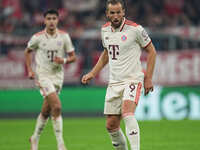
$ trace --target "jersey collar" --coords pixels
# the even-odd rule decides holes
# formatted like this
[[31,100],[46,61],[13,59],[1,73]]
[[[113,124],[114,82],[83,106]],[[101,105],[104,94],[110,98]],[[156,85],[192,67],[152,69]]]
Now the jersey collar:
[[123,30],[125,23],[126,20],[124,16],[122,23],[119,28],[115,29],[111,26],[111,31],[114,32],[118,31],[121,32]]
[[56,38],[58,35],[58,29],[56,29],[56,31],[54,35],[51,35],[47,33],[46,28],[45,30],[45,36],[48,38],[46,39],[51,38]]

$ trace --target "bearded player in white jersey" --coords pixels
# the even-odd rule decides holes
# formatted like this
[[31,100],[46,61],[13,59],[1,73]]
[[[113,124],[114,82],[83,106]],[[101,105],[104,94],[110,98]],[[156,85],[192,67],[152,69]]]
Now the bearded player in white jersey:
[[[142,26],[130,21],[125,18],[125,11],[124,4],[122,0],[108,0],[106,4],[106,15],[109,21],[102,28],[101,32],[104,49],[97,63],[91,71],[87,74],[83,76],[82,81],[85,84],[96,76],[107,63],[109,64],[110,75],[109,78],[109,82],[105,98],[104,114],[106,115],[106,127],[112,141],[112,143],[116,150],[128,150],[126,139],[120,127],[120,120],[123,119],[125,123],[126,129],[126,133],[132,150],[140,150],[140,133],[138,123],[134,115],[136,107],[138,103],[141,92],[142,85],[145,90],[145,95],[152,91],[153,91],[152,77],[155,63],[156,53],[155,49],[148,35]],[[142,48],[148,53],[147,60],[147,66],[145,76],[142,70],[140,59]]]
[[[35,130],[33,134],[30,139],[31,146],[31,150],[38,150],[39,139],[42,131],[50,116],[52,120],[53,126],[57,141],[58,150],[66,150],[63,138],[63,123],[61,113],[61,103],[58,94],[62,87],[64,75],[63,66],[64,65],[75,61],[76,58],[73,45],[70,38],[68,34],[58,29],[57,26],[59,19],[59,13],[55,10],[49,10],[44,13],[44,20],[45,28],[44,30],[33,35],[29,42],[27,47],[25,51],[25,56],[28,73],[28,77],[31,79],[35,79],[40,89],[40,93],[41,93],[44,99],[41,112],[37,119]],[[36,52],[35,58],[36,64],[36,68],[35,73],[32,69],[32,51]],[[67,57],[64,55],[67,54]]]

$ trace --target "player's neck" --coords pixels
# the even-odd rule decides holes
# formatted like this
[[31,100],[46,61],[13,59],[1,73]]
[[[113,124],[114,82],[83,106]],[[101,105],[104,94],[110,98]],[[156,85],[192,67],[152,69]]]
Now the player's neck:
[[123,21],[121,21],[121,23],[117,26],[115,26],[115,25],[111,23],[111,27],[115,30],[121,27]]
[[119,26],[115,26],[111,24],[111,25],[114,30],[118,29],[121,25],[121,23]]
[[47,28],[46,31],[49,35],[53,36],[56,32],[56,28],[52,30]]
[[125,21],[125,19],[124,17],[121,21],[120,25],[116,26],[114,26],[111,22],[111,26],[114,31],[116,30],[120,30],[123,25]]

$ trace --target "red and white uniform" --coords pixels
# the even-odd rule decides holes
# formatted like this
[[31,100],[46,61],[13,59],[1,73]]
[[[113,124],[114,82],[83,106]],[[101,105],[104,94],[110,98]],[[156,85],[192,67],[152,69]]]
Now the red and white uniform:
[[52,36],[47,33],[46,30],[44,30],[33,35],[28,43],[27,49],[28,48],[36,51],[35,59],[36,63],[36,70],[35,70],[38,77],[39,83],[42,88],[42,93],[44,96],[50,94],[50,93],[61,89],[63,83],[64,75],[63,66],[64,65],[53,62],[53,58],[56,56],[63,58],[65,57],[66,53],[70,53],[70,52],[74,51],[74,47],[71,41],[71,39],[68,33],[61,31],[57,29],[55,34]]
[[120,84],[130,82],[128,81],[135,82],[141,82],[143,81],[144,73],[143,75],[140,59],[142,48],[145,48],[151,41],[151,40],[146,32],[142,26],[135,23],[126,19],[124,19],[122,24],[120,28],[114,31],[114,30],[111,26],[110,22],[106,23],[102,28],[102,42],[105,49],[107,49],[109,56],[109,67],[110,71],[109,84]]
[[[106,23],[102,28],[101,32],[103,47],[108,51],[109,59],[109,85],[107,90],[105,108],[105,114],[119,114],[121,109],[120,104],[122,102],[114,102],[115,99],[129,100],[133,100],[137,103],[140,95],[142,83],[143,83],[144,75],[141,64],[140,58],[142,51],[142,49],[146,47],[151,43],[151,39],[149,37],[147,33],[142,26],[135,23],[124,18],[124,19],[119,29],[113,29],[110,22]],[[108,111],[107,106],[111,103],[109,102],[115,103],[114,105],[119,108],[115,111]],[[114,106],[109,106],[112,107],[114,110]]]

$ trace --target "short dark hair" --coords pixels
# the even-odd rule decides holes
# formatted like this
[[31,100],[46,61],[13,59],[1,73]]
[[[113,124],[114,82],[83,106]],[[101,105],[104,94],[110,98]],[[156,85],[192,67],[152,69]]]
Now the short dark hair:
[[57,10],[53,9],[48,9],[50,10],[45,11],[43,15],[45,17],[49,14],[56,14],[54,15],[59,16],[59,14]]
[[106,5],[106,11],[108,10],[108,6],[109,4],[116,5],[114,4],[120,3],[122,7],[122,9],[125,9],[125,4],[124,0],[107,0]]

